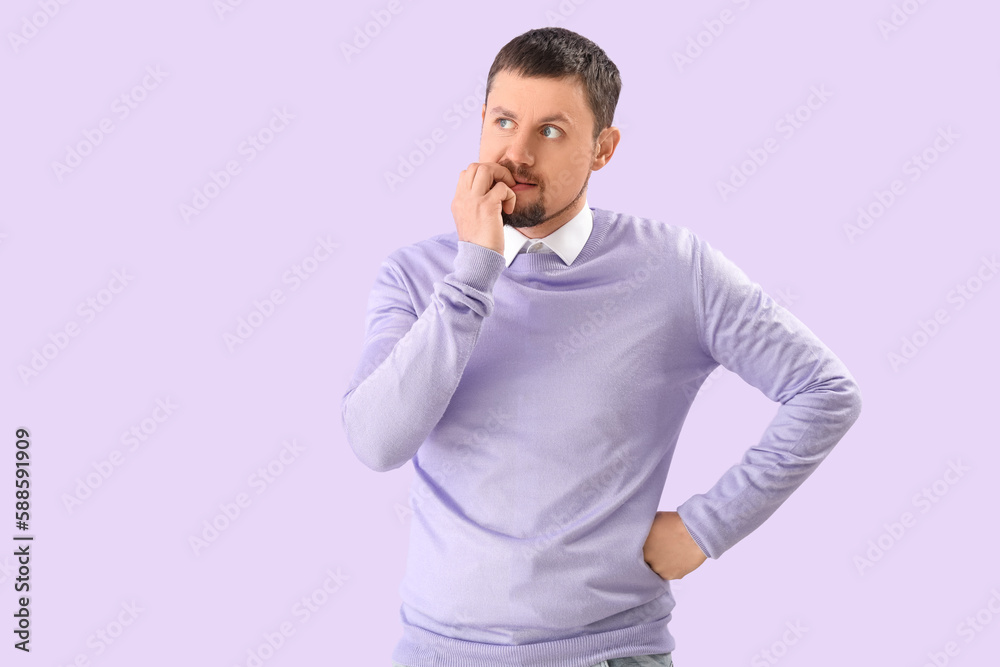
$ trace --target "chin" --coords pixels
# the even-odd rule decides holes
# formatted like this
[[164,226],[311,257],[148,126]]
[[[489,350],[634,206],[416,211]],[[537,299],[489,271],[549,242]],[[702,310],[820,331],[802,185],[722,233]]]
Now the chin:
[[503,224],[519,229],[533,227],[541,224],[544,222],[544,218],[540,220],[526,219],[520,216],[513,218],[509,215],[505,213],[501,213]]

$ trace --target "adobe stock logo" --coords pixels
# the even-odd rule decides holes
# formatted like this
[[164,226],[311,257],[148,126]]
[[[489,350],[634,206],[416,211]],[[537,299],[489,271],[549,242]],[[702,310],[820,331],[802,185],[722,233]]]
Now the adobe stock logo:
[[[83,139],[73,144],[66,144],[63,162],[52,160],[51,167],[59,183],[84,163],[84,159],[91,155],[117,127],[115,121],[108,117],[103,117],[94,128],[87,128],[82,131]],[[146,66],[144,75],[141,81],[115,98],[109,105],[110,112],[116,115],[118,122],[125,121],[149,96],[152,91],[156,90],[169,75],[157,66]]]
[[220,21],[226,20],[227,15],[235,11],[238,7],[242,6],[244,0],[215,0],[213,7]]
[[19,34],[14,32],[8,32],[8,40],[15,54],[32,39],[38,35],[40,30],[49,24],[50,22],[70,0],[39,0],[38,4],[42,11],[33,12],[30,19],[26,16],[22,18]]
[[[257,330],[276,313],[278,307],[286,302],[286,295],[281,288],[275,287],[262,299],[255,299],[249,313],[245,317],[240,315],[233,333],[228,331],[223,334],[223,340],[230,352],[234,351],[252,337]],[[318,237],[311,253],[291,265],[282,275],[281,283],[291,285],[289,292],[295,292],[312,276],[317,272],[332,255],[332,251],[341,245],[333,242],[328,235]]]
[[[405,156],[401,153],[397,154],[398,162],[394,171],[385,170],[383,176],[388,189],[392,192],[414,174],[418,168],[425,164],[436,151],[437,147],[448,140],[448,134],[445,128],[438,126],[423,136],[412,141],[416,148],[410,150]],[[462,99],[454,103],[442,113],[442,120],[454,131],[470,118],[478,120],[481,107],[485,98],[487,81],[484,77],[480,77],[477,87]]]
[[[862,235],[887,213],[907,191],[907,184],[898,178],[891,181],[885,189],[876,189],[868,203],[857,208],[855,220],[853,223],[845,223],[843,228],[848,241],[853,244],[856,238]],[[961,136],[949,125],[945,127],[938,127],[936,137],[919,153],[915,153],[903,163],[901,170],[911,183],[917,182],[939,159],[943,154],[949,151]]]
[[778,663],[788,652],[790,647],[798,643],[808,630],[800,621],[786,622],[786,629],[781,639],[774,642],[766,649],[760,651],[751,658],[751,667],[767,667]]
[[[470,433],[473,444],[463,443],[453,449],[450,457],[434,475],[436,484],[444,484],[449,477],[459,471],[458,478],[462,476],[460,470],[471,465],[473,447],[479,447],[513,421],[514,415],[491,406],[487,410],[481,426]],[[406,518],[412,516],[417,508],[434,495],[434,491],[418,476],[412,483],[408,506],[404,507],[397,502],[393,507],[398,521],[402,524]]]
[[[324,580],[307,595],[303,595],[292,606],[291,615],[298,620],[300,626],[305,624],[333,598],[350,578],[338,567],[334,573],[333,569],[326,569]],[[261,667],[277,653],[295,634],[297,629],[290,620],[284,620],[273,631],[260,634],[262,641],[245,651],[246,658],[242,664],[234,663],[234,667]]]
[[[968,614],[955,628],[955,634],[962,638],[966,645],[971,644],[980,634],[986,630],[993,620],[1000,616],[1000,591],[997,586],[990,589],[990,596],[981,607],[972,614]],[[948,640],[940,651],[933,651],[925,652],[928,659],[921,667],[945,667],[951,663],[951,659],[958,656],[961,652],[962,648],[956,640]]]
[[[121,450],[115,448],[106,457],[90,464],[93,471],[75,479],[76,484],[71,493],[62,493],[61,500],[68,513],[71,514],[87,500],[99,488],[113,476],[115,472],[127,459]],[[179,406],[168,397],[163,399],[155,398],[156,406],[150,411],[148,416],[135,423],[128,430],[121,432],[120,443],[129,446],[128,452],[135,452],[156,433],[160,426],[168,420]]]
[[879,19],[876,24],[884,40],[888,41],[890,35],[898,31],[909,22],[910,18],[916,15],[928,0],[904,0],[899,4],[893,4],[888,20],[884,19]]
[[[722,9],[717,18],[706,19],[702,23],[704,29],[699,31],[695,36],[689,37],[683,52],[674,50],[672,56],[679,72],[683,73],[685,68],[691,65],[724,34],[727,25],[732,25],[738,17],[731,9]],[[750,7],[752,0],[732,0],[742,11]]]
[[[232,183],[235,177],[242,173],[243,166],[237,158],[227,160],[220,171],[209,170],[209,179],[200,186],[193,188],[191,199],[178,204],[178,212],[185,223],[191,223],[192,219],[204,212]],[[255,132],[246,136],[236,148],[237,154],[245,157],[243,163],[248,164],[254,161],[260,153],[266,150],[277,137],[286,130],[290,123],[296,116],[288,111],[286,107],[272,109],[272,115],[265,124]]]
[[16,370],[23,383],[27,385],[52,363],[70,343],[72,339],[80,334],[83,326],[93,321],[99,313],[103,312],[134,279],[126,267],[112,272],[112,277],[107,283],[107,287],[99,290],[96,294],[79,303],[75,312],[83,319],[82,324],[74,319],[68,320],[61,329],[48,334],[48,342],[42,344],[40,348],[32,348],[32,353],[27,365],[23,364],[18,365]]
[[102,656],[135,622],[145,609],[140,607],[134,600],[130,603],[124,602],[120,603],[120,610],[116,612],[111,620],[103,624],[88,636],[85,643],[89,651],[81,651],[77,653],[71,663],[67,663],[65,667],[88,667],[93,664],[90,659]]
[[[188,543],[194,555],[199,556],[236,522],[253,503],[253,499],[246,491],[240,491],[230,500],[226,500],[218,505],[219,511],[209,519],[203,520],[200,532],[189,534]],[[254,490],[258,496],[267,491],[276,481],[298,458],[305,450],[304,446],[298,444],[295,439],[283,441],[280,452],[248,476],[247,485]]]
[[[868,547],[862,555],[857,555],[852,559],[858,572],[862,576],[888,553],[910,531],[917,525],[919,517],[910,511],[903,511],[897,521],[882,524],[884,531],[874,539],[868,541]],[[949,466],[939,477],[911,497],[911,504],[920,510],[921,514],[926,514],[936,504],[972,469],[959,459],[948,461]]]
[[[771,155],[777,152],[781,146],[781,141],[771,136],[763,141],[762,146],[745,150],[748,157],[737,165],[733,165],[727,181],[717,180],[716,188],[723,202],[725,202],[748,182],[769,160]],[[811,86],[809,94],[803,103],[785,114],[775,122],[774,127],[776,131],[782,134],[785,140],[789,140],[808,123],[816,111],[822,109],[833,95],[823,83],[818,86]]]
[[664,262],[657,254],[651,254],[647,259],[644,266],[640,266],[633,271],[631,277],[623,278],[616,286],[617,295],[606,298],[601,306],[586,312],[585,317],[568,327],[566,335],[555,342],[554,351],[562,362],[592,344],[606,323],[611,321],[621,306],[628,303],[632,293],[655,274],[656,269]]
[[567,21],[576,11],[578,7],[586,3],[587,0],[561,0],[555,8],[548,9],[545,14],[546,25],[555,25],[561,22]]
[[352,59],[360,55],[373,41],[377,37],[392,23],[393,17],[399,15],[403,10],[400,0],[389,0],[386,6],[370,12],[372,19],[366,22],[363,27],[355,26],[353,39],[351,43],[341,41],[340,49],[347,63],[351,63]]
[[902,337],[900,347],[887,353],[887,360],[894,372],[898,372],[901,367],[911,362],[923,348],[927,346],[941,331],[944,326],[951,321],[952,314],[961,310],[969,303],[1000,270],[1000,266],[995,253],[990,257],[982,256],[976,271],[962,282],[956,283],[946,296],[947,303],[954,304],[951,315],[944,307],[935,310],[932,317],[927,319],[917,319],[917,329]]

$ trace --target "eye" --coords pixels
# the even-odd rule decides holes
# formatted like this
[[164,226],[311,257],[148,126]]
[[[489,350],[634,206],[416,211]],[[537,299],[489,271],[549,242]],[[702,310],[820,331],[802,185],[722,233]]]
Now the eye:
[[[511,119],[502,118],[498,118],[496,121],[497,124],[500,124],[504,122],[513,122],[509,120]],[[510,129],[510,128],[501,125],[499,129]]]
[[547,126],[542,130],[552,130],[558,134],[552,135],[545,135],[549,138],[556,138],[562,135],[562,131],[557,128],[553,126]]

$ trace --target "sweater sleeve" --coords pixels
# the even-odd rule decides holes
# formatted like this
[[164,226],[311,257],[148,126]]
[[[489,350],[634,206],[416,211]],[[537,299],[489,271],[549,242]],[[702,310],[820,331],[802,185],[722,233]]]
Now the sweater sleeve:
[[455,391],[478,337],[483,320],[493,311],[492,288],[505,267],[504,257],[490,248],[459,240],[453,271],[436,282],[428,305],[418,317],[397,265],[391,258],[382,263],[369,297],[364,344],[357,369],[342,400],[342,423],[349,444],[361,462],[375,471],[387,471],[400,467],[412,458],[443,415]]
[[699,238],[695,244],[695,301],[701,342],[706,354],[781,405],[758,442],[705,493],[692,496],[677,508],[680,518],[706,556],[715,559],[762,524],[819,465],[857,419],[861,409],[860,390],[847,368],[810,330],[785,308],[781,307],[728,258]]

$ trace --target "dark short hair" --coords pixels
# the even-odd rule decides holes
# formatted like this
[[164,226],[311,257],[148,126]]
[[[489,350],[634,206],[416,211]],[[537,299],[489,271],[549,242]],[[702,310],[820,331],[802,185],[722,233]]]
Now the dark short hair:
[[505,71],[519,76],[561,78],[567,76],[576,76],[584,83],[595,122],[593,136],[595,141],[604,128],[611,126],[621,87],[621,79],[618,69],[602,49],[590,40],[570,30],[558,26],[530,30],[515,38],[502,47],[491,66],[487,80],[486,95],[487,99],[497,73]]

